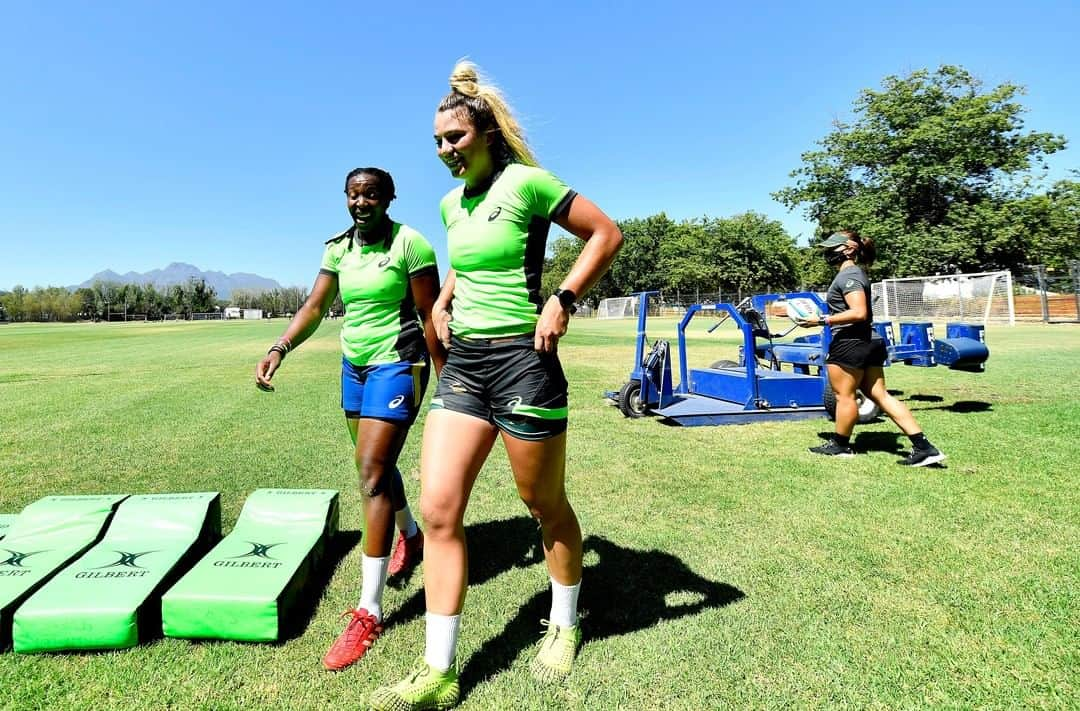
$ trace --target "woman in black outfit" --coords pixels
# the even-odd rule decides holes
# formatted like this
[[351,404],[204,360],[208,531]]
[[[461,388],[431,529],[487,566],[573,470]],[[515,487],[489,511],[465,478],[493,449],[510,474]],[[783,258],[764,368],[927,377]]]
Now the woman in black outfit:
[[839,269],[827,292],[826,302],[829,308],[829,314],[799,322],[804,327],[829,325],[833,335],[826,362],[829,380],[836,397],[835,433],[829,442],[808,450],[821,455],[847,457],[855,456],[849,441],[858,417],[856,389],[872,400],[890,417],[911,440],[912,450],[900,463],[910,466],[925,466],[941,462],[946,456],[931,444],[907,407],[887,392],[883,371],[887,353],[884,341],[873,337],[870,281],[860,265],[871,265],[877,253],[872,239],[859,236],[854,230],[837,231],[817,246],[823,248],[826,261]]

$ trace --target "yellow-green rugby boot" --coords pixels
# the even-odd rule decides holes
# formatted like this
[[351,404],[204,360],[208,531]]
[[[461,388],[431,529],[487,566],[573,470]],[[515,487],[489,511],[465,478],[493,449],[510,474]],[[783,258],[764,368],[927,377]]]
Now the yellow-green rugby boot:
[[547,627],[538,652],[530,666],[531,674],[540,681],[548,683],[561,683],[567,678],[572,669],[582,635],[580,625],[563,627],[542,619],[541,624]]
[[369,703],[371,711],[418,711],[430,709],[449,709],[458,703],[460,691],[457,671],[454,666],[444,672],[430,666],[421,656],[406,678],[394,685],[377,688],[371,695]]

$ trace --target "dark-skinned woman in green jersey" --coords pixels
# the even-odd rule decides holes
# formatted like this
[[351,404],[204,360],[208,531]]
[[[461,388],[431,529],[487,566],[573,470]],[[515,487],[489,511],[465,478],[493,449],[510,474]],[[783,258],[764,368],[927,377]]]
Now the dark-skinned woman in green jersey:
[[[436,150],[453,177],[464,182],[445,196],[440,204],[452,266],[434,309],[434,321],[449,354],[425,424],[421,460],[421,510],[427,538],[424,571],[427,634],[424,656],[403,682],[375,690],[370,701],[373,708],[402,710],[446,708],[459,700],[455,647],[467,585],[467,557],[463,517],[472,487],[496,440],[501,439],[510,460],[518,495],[538,521],[552,589],[552,605],[546,633],[530,669],[542,681],[561,682],[570,672],[582,635],[577,622],[577,601],[582,572],[582,535],[564,487],[568,387],[556,352],[559,340],[566,332],[574,304],[608,269],[623,242],[617,226],[597,207],[539,166],[504,100],[493,86],[481,82],[472,63],[460,62],[451,74],[451,91],[439,105],[434,122]],[[581,255],[554,295],[542,301],[539,291],[547,233],[552,222],[586,242]]]
[[[273,390],[270,382],[286,354],[315,332],[339,292],[345,309],[341,333],[342,361],[342,406],[354,445],[355,460],[360,476],[365,522],[360,601],[342,615],[349,622],[323,658],[325,668],[341,670],[360,659],[382,633],[382,597],[387,577],[413,566],[423,554],[424,538],[410,512],[396,462],[423,397],[429,375],[429,357],[439,372],[446,356],[430,317],[440,288],[433,248],[420,233],[392,220],[386,212],[396,193],[391,175],[378,168],[360,168],[349,173],[345,181],[346,205],[354,225],[327,241],[320,271],[311,293],[278,341],[256,367],[256,385],[265,390]],[[394,555],[390,556],[395,518],[400,532]]]

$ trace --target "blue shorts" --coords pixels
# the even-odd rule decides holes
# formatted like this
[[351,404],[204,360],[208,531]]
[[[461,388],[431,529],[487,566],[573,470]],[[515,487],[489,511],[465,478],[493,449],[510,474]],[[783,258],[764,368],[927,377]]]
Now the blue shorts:
[[341,379],[341,405],[347,419],[373,418],[410,424],[416,419],[429,379],[430,367],[427,361],[394,363],[364,366],[355,366],[343,357]]

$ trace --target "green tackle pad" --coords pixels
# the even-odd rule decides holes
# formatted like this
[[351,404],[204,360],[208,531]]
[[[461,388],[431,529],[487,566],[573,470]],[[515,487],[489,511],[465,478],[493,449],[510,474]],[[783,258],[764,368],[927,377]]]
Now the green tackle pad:
[[101,495],[97,496],[48,496],[30,504],[16,517],[7,530],[7,534],[0,543],[0,649],[6,649],[11,641],[13,615],[17,608],[57,572],[82,553],[99,539],[116,507],[127,495]]
[[221,538],[220,494],[213,492],[133,495],[120,504],[102,540],[31,596],[15,613],[13,632],[14,650],[23,653],[129,648],[160,634],[160,596]]
[[6,536],[8,529],[17,517],[17,514],[0,514],[0,539],[2,539]]
[[162,597],[163,632],[167,637],[263,641],[277,641],[306,584],[323,562],[330,540],[338,530],[338,492],[333,490],[258,489],[249,496],[232,532]]

